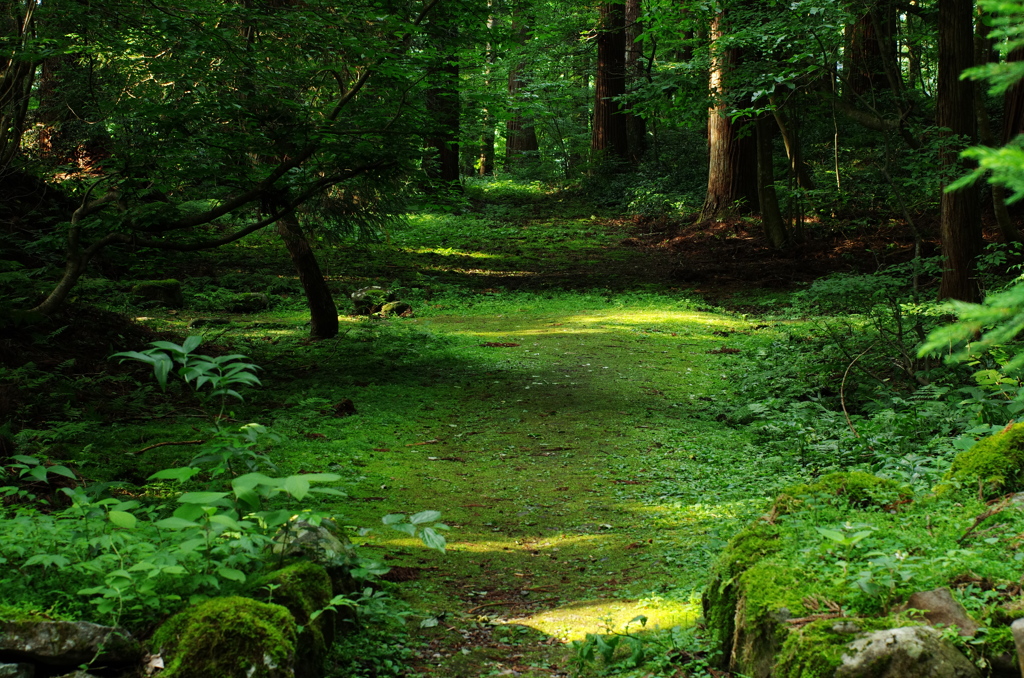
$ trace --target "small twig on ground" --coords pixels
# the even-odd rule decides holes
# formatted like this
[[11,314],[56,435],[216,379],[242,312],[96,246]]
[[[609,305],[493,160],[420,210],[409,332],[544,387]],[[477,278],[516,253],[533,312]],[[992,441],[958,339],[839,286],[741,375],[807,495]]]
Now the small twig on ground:
[[154,444],[146,447],[133,453],[134,455],[138,455],[150,450],[161,447],[167,446],[197,445],[202,444],[206,441],[204,440],[194,440],[190,441],[185,441],[163,442]]
[[[855,436],[860,440],[860,436],[853,424],[846,407],[845,402],[845,385],[849,372],[857,361],[873,348],[873,344],[853,359],[849,364],[844,373],[841,384],[840,395],[841,406],[849,427]],[[868,448],[874,450],[869,444]]]

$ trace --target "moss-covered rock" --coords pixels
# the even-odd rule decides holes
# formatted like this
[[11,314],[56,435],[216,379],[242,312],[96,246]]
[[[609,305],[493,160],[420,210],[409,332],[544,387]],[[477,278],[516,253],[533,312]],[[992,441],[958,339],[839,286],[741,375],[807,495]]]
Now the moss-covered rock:
[[225,597],[212,599],[187,609],[165,622],[152,637],[152,650],[164,656],[165,668],[160,675],[164,678],[289,678],[295,677],[296,621],[287,608],[242,597]]
[[326,570],[322,566],[306,561],[300,561],[265,575],[255,583],[254,592],[261,597],[269,596],[272,601],[287,608],[302,629],[297,638],[295,669],[296,678],[310,678],[322,675],[325,658],[335,638],[336,628],[335,621],[336,615],[330,611],[323,612],[332,598],[332,581]]
[[764,521],[756,521],[732,538],[714,565],[711,575],[711,580],[703,596],[703,609],[711,645],[723,666],[727,665],[732,655],[736,631],[735,621],[740,595],[739,576],[757,562],[778,551],[779,527]]
[[850,653],[849,644],[865,634],[901,626],[906,626],[906,622],[889,617],[873,618],[851,618],[845,617],[817,620],[790,631],[777,656],[773,674],[775,678],[832,678],[842,663],[843,655]]
[[967,450],[962,452],[956,456],[942,483],[936,489],[937,493],[942,494],[959,485],[973,489],[978,487],[985,498],[991,498],[1010,492],[1019,492],[1024,490],[1024,424],[1017,424],[989,437],[984,438]]
[[142,281],[132,285],[131,292],[133,299],[138,302],[151,302],[171,308],[180,308],[185,304],[180,281],[173,279],[165,280]]
[[795,485],[784,489],[776,499],[772,511],[774,516],[790,513],[804,506],[807,502],[817,499],[830,503],[841,502],[857,509],[880,508],[887,508],[905,500],[911,494],[906,487],[894,481],[859,471],[849,471],[829,474],[821,477],[814,482]]

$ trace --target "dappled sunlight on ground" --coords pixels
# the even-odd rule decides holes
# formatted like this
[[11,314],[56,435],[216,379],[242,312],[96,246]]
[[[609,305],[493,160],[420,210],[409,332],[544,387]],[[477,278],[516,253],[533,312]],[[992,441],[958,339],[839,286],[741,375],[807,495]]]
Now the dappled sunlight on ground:
[[[658,602],[638,600],[600,599],[569,604],[531,614],[508,619],[508,622],[529,626],[565,642],[584,639],[586,634],[636,632],[657,627],[667,629],[676,626],[691,626],[700,615],[700,607],[692,602]],[[638,616],[646,617],[646,624],[639,623]]]

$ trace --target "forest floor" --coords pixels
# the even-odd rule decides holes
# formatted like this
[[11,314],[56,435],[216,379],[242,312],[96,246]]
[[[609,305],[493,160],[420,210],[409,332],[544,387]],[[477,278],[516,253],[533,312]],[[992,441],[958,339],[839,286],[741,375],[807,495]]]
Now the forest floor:
[[[207,340],[247,355],[263,367],[263,385],[234,416],[270,425],[282,438],[271,454],[285,473],[331,471],[345,475],[349,500],[319,507],[340,514],[347,525],[377,528],[356,540],[364,553],[389,565],[397,594],[411,605],[407,660],[417,674],[455,677],[596,675],[609,663],[672,670],[672,662],[694,659],[685,635],[668,629],[693,627],[710,562],[728,537],[761,512],[780,487],[801,478],[799,469],[786,468],[755,450],[745,431],[722,422],[738,406],[745,361],[765,349],[779,330],[776,321],[758,322],[734,311],[766,311],[774,298],[751,287],[784,289],[838,267],[872,267],[871,242],[849,240],[839,232],[813,241],[805,258],[793,261],[769,250],[747,221],[692,225],[590,214],[587,208],[546,197],[515,196],[506,202],[477,203],[467,214],[421,213],[382,247],[325,251],[323,267],[340,290],[381,283],[414,305],[412,318],[371,319],[343,316],[338,338],[313,344],[303,337],[305,318],[300,296],[281,294],[273,309],[256,315],[215,313],[228,322],[209,331]],[[154,395],[157,405],[129,402],[114,388],[120,414],[103,433],[73,432],[109,477],[133,480],[184,461],[189,450],[171,446],[130,454],[155,443],[197,437],[195,411]],[[257,281],[291,276],[275,243],[271,241],[166,263],[167,271],[194,287],[193,308],[132,313],[149,330],[184,335],[186,323],[215,309],[211,284],[259,292]],[[383,515],[437,509],[450,528],[446,555],[379,525]],[[594,662],[585,666],[570,645],[592,634],[629,634],[615,653],[599,645]],[[363,649],[349,670],[379,670],[386,657]],[[62,361],[75,356],[82,370],[103,356],[44,354],[39,360]],[[143,335],[127,334],[119,342],[141,342]],[[906,246],[897,245],[886,256],[901,257]],[[888,230],[878,242],[899,240]]]

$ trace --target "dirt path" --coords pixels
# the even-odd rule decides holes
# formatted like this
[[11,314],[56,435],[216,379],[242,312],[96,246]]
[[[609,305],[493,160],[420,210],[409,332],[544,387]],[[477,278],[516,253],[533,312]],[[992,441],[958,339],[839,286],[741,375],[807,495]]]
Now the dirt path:
[[495,675],[550,676],[570,673],[567,642],[624,626],[642,614],[648,628],[691,624],[699,612],[699,594],[712,548],[759,508],[765,482],[745,450],[744,436],[714,419],[731,383],[724,371],[732,352],[721,347],[749,340],[740,321],[698,311],[667,296],[629,302],[584,296],[566,299],[553,295],[553,301],[536,300],[500,313],[483,310],[459,317],[439,315],[406,322],[406,327],[455,341],[467,359],[459,369],[437,369],[406,398],[418,402],[396,421],[391,437],[376,427],[361,470],[368,479],[356,489],[358,524],[370,524],[384,513],[439,509],[450,526],[448,554],[436,554],[400,534],[380,532],[366,543],[368,552],[382,554],[411,604],[439,618],[437,626],[420,630],[426,643],[415,664],[424,675],[468,677]]

